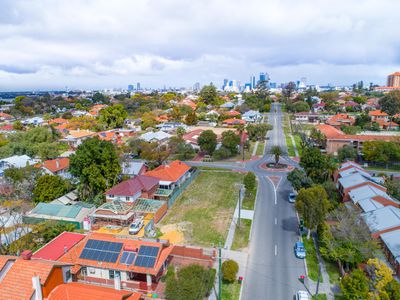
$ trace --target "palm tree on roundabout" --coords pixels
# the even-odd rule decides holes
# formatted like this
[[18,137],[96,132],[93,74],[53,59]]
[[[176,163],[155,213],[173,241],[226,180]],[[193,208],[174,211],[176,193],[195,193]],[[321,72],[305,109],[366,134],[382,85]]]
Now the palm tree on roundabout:
[[280,157],[283,153],[281,147],[276,145],[271,148],[271,154],[273,154],[275,158],[275,166],[277,166],[279,162]]

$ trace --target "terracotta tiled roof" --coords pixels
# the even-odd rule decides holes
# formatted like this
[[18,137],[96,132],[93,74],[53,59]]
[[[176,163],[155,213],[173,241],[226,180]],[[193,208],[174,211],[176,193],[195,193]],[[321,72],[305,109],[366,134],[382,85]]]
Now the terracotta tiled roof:
[[72,130],[68,133],[74,138],[80,138],[92,136],[96,134],[97,133],[87,130]]
[[2,126],[1,125],[0,130],[7,131],[13,131],[14,129],[12,124],[7,124]]
[[391,74],[389,75],[391,76],[400,76],[400,72],[395,72]]
[[116,185],[104,193],[107,195],[132,196],[133,196],[139,192],[148,191],[157,186],[159,182],[158,178],[143,175],[139,175],[135,177],[124,181]]
[[200,134],[205,130],[201,129],[197,129],[183,135],[183,139],[186,141],[196,145],[199,143],[197,141]]
[[166,181],[170,181],[175,182],[179,180],[184,174],[190,170],[190,167],[184,163],[178,160],[176,160],[167,165],[162,165],[151,171],[146,172],[145,175],[155,177],[161,180]]
[[226,115],[231,116],[236,116],[240,115],[240,112],[233,110],[232,110],[228,112],[227,111]]
[[369,141],[378,140],[389,141],[393,139],[394,138],[393,136],[383,135],[347,135],[345,134],[341,131],[332,126],[325,124],[318,124],[320,125],[316,125],[316,129],[317,129],[329,140],[340,140],[361,141]]
[[48,123],[51,124],[67,124],[70,122],[66,119],[62,118],[54,118],[56,119],[49,120]]
[[16,300],[23,299],[30,300],[34,291],[32,285],[32,276],[39,276],[41,284],[44,285],[48,280],[52,270],[56,266],[65,265],[61,263],[43,260],[35,260],[37,259],[27,260],[11,256],[2,256],[0,260],[0,265],[4,265],[8,260],[15,260],[14,262],[0,283],[0,300],[9,300],[11,299]]
[[68,232],[63,232],[58,236],[48,243],[43,247],[37,251],[31,257],[36,258],[55,261],[61,257],[64,253],[70,249],[85,237],[85,235],[76,233]]
[[229,118],[231,119],[227,119],[223,121],[224,124],[233,125],[246,124],[246,121],[241,119]]
[[383,112],[380,110],[374,110],[369,112],[369,116],[388,116],[387,113]]
[[47,169],[53,173],[57,172],[61,170],[68,169],[69,167],[70,160],[66,157],[61,157],[63,158],[58,158],[44,161],[42,165],[41,163],[41,166]]
[[139,249],[141,245],[159,247],[160,249],[154,268],[148,268],[135,266],[134,264],[128,265],[119,263],[123,251],[121,251],[117,260],[115,263],[107,262],[102,262],[102,268],[124,271],[132,271],[138,273],[156,275],[159,271],[170,254],[173,248],[173,245],[164,245],[161,243],[133,239],[119,238],[109,234],[93,233],[89,233],[83,240],[73,247],[59,259],[59,261],[75,265],[71,272],[73,273],[79,271],[82,266],[91,266],[98,267],[98,261],[78,258],[82,251],[88,240],[91,239],[122,243],[124,249],[132,251]]
[[183,100],[178,104],[182,105],[186,105],[190,107],[194,110],[196,110],[197,107],[196,102],[195,104],[192,100],[188,99],[185,99]]
[[75,282],[71,282],[71,283],[59,285],[49,294],[48,300],[109,300],[140,300],[141,294],[137,292],[125,291],[121,290],[117,290],[110,288],[98,286]]
[[7,120],[10,120],[15,118],[11,115],[3,112],[0,112],[0,118]]

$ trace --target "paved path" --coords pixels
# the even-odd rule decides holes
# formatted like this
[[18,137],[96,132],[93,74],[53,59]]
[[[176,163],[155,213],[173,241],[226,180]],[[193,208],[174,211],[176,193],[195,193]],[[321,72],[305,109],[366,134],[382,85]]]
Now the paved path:
[[291,133],[290,135],[293,146],[296,158],[297,157],[299,157],[299,152],[298,152],[294,137],[293,136]]
[[259,145],[259,141],[256,141],[256,142],[253,149],[252,156],[255,156]]

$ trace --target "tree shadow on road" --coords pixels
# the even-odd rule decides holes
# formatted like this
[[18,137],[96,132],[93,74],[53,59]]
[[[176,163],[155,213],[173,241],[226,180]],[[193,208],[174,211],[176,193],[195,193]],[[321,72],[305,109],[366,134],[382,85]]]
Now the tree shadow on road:
[[296,217],[290,217],[282,220],[281,224],[281,228],[286,231],[298,232],[298,222]]

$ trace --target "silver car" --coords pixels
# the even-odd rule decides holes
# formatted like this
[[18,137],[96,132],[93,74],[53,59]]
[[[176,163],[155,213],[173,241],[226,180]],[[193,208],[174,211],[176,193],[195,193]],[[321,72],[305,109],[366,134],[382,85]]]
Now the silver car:
[[297,196],[294,192],[290,192],[292,193],[289,193],[288,200],[290,203],[295,203],[296,199],[296,195]]

